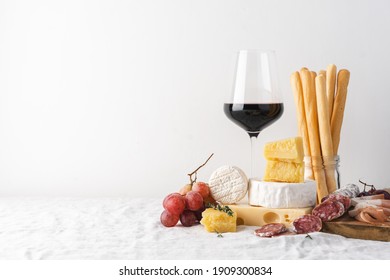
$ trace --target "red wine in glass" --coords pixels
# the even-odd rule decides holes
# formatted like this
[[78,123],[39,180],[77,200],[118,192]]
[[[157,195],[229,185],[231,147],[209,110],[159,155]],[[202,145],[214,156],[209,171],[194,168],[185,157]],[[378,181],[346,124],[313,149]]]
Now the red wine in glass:
[[249,50],[242,50],[238,52],[234,85],[232,94],[230,98],[224,105],[224,113],[229,119],[243,129],[249,134],[251,142],[251,170],[250,177],[254,176],[258,177],[260,170],[255,162],[261,157],[261,153],[255,153],[256,148],[260,147],[256,141],[260,132],[265,128],[272,124],[282,116],[284,110],[281,92],[280,93],[277,77],[275,54],[273,51]]
[[224,103],[224,111],[227,117],[236,124],[242,128],[248,133],[250,137],[256,137],[259,135],[260,131],[273,123],[280,118],[283,113],[284,108],[282,103],[255,104],[244,104]]

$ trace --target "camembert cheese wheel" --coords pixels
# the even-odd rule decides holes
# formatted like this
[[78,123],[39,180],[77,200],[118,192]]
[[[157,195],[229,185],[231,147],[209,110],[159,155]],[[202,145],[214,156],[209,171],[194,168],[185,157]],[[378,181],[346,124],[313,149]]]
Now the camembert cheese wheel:
[[248,180],[245,174],[242,170],[237,167],[233,166],[222,166],[213,172],[209,180],[209,185],[211,196],[217,201],[224,204],[233,204],[241,200],[246,195],[248,188]]
[[314,206],[316,203],[316,182],[312,180],[308,180],[303,183],[268,182],[255,180],[251,179],[249,185],[249,195],[248,201],[251,206],[261,206],[269,208],[301,208]]

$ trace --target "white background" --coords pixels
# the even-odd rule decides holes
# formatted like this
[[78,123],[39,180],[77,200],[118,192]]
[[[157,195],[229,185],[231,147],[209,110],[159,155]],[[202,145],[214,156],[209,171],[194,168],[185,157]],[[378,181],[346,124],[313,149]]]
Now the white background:
[[[3,266],[0,272],[1,276],[5,275],[7,280],[33,279],[44,280],[50,280],[54,278],[59,280],[78,279],[87,279],[102,280],[111,279],[115,280],[126,279],[156,279],[167,278],[170,276],[142,275],[119,275],[120,269],[126,268],[133,271],[137,269],[158,269],[174,270],[175,266],[181,273],[185,269],[203,269],[203,275],[175,276],[169,278],[174,279],[214,279],[218,280],[227,278],[234,279],[286,279],[291,278],[291,275],[298,275],[301,280],[311,280],[315,274],[326,266],[332,267],[330,274],[321,274],[319,279],[325,279],[325,275],[336,275],[350,277],[353,279],[380,279],[386,272],[387,260],[317,260],[313,261],[291,260],[224,260],[132,260],[130,261],[118,260],[93,261],[89,260],[49,260],[43,261],[33,260],[2,261]],[[227,276],[223,274],[219,275],[219,267],[230,269],[232,267],[271,267],[271,274],[257,275],[234,275]],[[365,267],[367,263],[375,265],[379,266],[376,270],[362,269],[353,269],[346,271],[345,267]],[[217,275],[213,275],[215,266],[217,269]],[[301,273],[304,269],[306,273]]]
[[277,53],[280,85],[284,95],[285,111],[281,119],[261,133],[260,143],[297,135],[294,101],[289,83],[289,74],[305,66],[317,71],[332,63],[352,71],[340,147],[342,183],[350,183],[362,179],[381,187],[390,187],[389,167],[390,103],[389,67],[390,63],[390,1],[252,1],[214,0],[190,1],[186,0],[154,1],[48,1],[31,1],[0,1],[0,195],[37,194],[159,196],[176,191],[187,182],[186,174],[196,168],[214,151],[215,156],[199,174],[199,178],[206,181],[214,169],[225,164],[237,165],[249,173],[249,139],[245,132],[228,120],[223,114],[222,105],[231,93],[236,51],[240,49],[274,49]]

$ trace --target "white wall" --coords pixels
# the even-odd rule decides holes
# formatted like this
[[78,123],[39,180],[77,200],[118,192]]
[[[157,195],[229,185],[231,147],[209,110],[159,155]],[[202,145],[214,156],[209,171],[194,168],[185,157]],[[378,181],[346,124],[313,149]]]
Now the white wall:
[[188,181],[186,174],[200,165],[212,151],[216,155],[199,174],[200,179],[207,180],[213,170],[223,164],[234,164],[249,172],[249,137],[223,115],[222,104],[231,92],[236,51],[243,48],[274,49],[278,57],[281,87],[284,93],[285,111],[281,119],[261,134],[260,143],[295,135],[297,130],[294,103],[289,84],[289,74],[303,66],[318,70],[333,63],[352,72],[340,146],[342,183],[355,182],[360,178],[381,187],[390,186],[388,141],[390,134],[390,93],[389,73],[390,57],[390,1],[235,1],[231,0],[173,1],[59,1],[0,1],[0,194],[48,194],[162,196],[177,190]]

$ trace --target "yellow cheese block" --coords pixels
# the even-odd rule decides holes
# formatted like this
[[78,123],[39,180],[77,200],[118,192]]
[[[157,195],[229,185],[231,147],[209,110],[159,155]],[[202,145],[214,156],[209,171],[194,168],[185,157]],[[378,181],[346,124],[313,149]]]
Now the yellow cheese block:
[[260,226],[270,223],[282,223],[289,227],[295,219],[305,214],[310,214],[313,208],[309,207],[305,208],[277,209],[273,209],[269,208],[252,206],[245,204],[239,204],[235,205],[228,205],[237,215],[237,225]]
[[200,222],[201,224],[205,226],[205,229],[209,232],[215,232],[219,233],[230,232],[235,232],[236,230],[236,223],[237,215],[233,210],[233,216],[230,216],[226,213],[222,211],[211,208],[207,208],[206,210],[202,212],[202,218]]
[[304,164],[302,163],[287,162],[279,161],[275,161],[267,160],[266,168],[263,180],[266,181],[282,182],[295,183],[300,183],[304,182]]
[[303,142],[302,137],[293,137],[295,138],[290,138],[278,141],[272,142],[267,143],[264,148],[264,155],[267,160],[274,160],[301,163],[303,162],[304,153],[303,148]]

